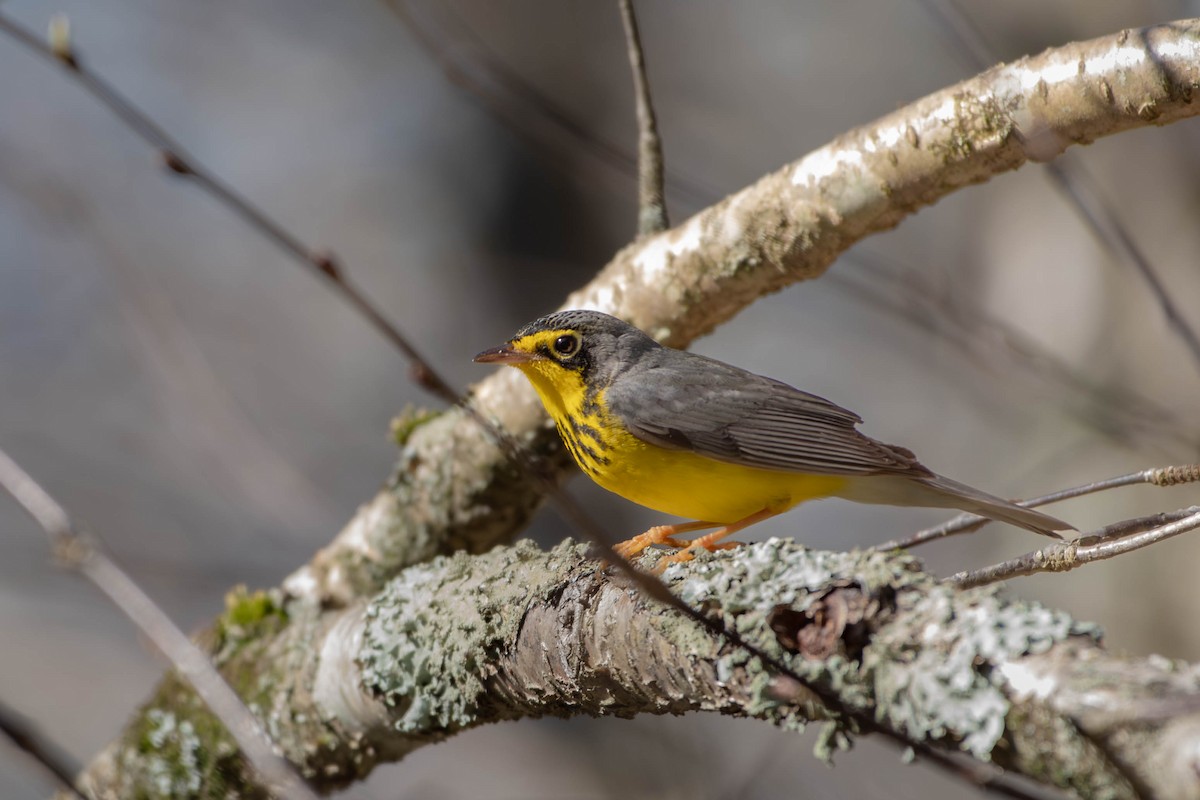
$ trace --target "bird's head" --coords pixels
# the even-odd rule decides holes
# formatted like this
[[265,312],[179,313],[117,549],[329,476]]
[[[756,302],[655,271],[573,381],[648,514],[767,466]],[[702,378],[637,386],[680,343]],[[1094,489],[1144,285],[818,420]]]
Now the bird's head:
[[510,365],[522,370],[546,400],[547,391],[565,398],[586,387],[606,385],[621,372],[634,364],[640,354],[659,345],[642,331],[615,317],[595,311],[570,310],[547,315],[524,326],[505,344],[484,351],[473,358],[476,363],[494,363]]

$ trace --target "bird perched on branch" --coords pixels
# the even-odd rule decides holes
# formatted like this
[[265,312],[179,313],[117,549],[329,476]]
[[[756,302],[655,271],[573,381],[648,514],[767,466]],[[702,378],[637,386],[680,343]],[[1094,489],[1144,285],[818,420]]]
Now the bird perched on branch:
[[[655,527],[616,546],[615,550],[626,559],[655,544],[682,549],[662,562],[689,560],[697,550],[728,547],[721,539],[811,499],[835,496],[859,502],[960,509],[1059,539],[1055,531],[1073,528],[1059,520],[938,475],[919,463],[911,450],[870,439],[856,429],[861,417],[818,396],[716,360],[663,346],[636,328],[612,316],[594,311],[575,310],[549,314],[522,327],[507,343],[478,354],[474,361],[517,366],[530,380],[578,466],[602,487],[646,507],[693,521]],[[689,542],[673,538],[681,533],[718,528]]]

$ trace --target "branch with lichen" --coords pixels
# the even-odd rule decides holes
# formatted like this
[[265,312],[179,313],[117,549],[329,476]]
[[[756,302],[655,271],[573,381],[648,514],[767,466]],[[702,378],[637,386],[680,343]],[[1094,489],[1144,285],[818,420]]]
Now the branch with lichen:
[[[629,670],[714,669],[715,681],[696,674],[656,699],[635,683],[612,684],[584,668],[599,640],[564,641],[560,662],[530,664],[554,680],[540,697],[524,696],[512,664],[495,661],[511,616],[501,597],[525,610],[524,632],[538,609],[554,610],[552,593],[570,597],[583,560],[561,549],[545,557],[520,547],[470,559],[512,539],[543,499],[544,489],[514,466],[465,411],[455,408],[396,425],[402,444],[398,465],[386,485],[315,558],[271,594],[232,597],[230,608],[203,639],[216,661],[288,755],[319,786],[342,785],[418,745],[484,722],[536,714],[642,713],[694,706],[796,723],[806,715],[757,686],[747,657],[713,651],[716,644],[633,593],[602,580],[585,612],[610,635],[686,649],[627,651],[655,656]],[[1142,126],[1166,124],[1198,113],[1191,95],[1200,83],[1200,21],[1186,21],[1069,45],[990,70],[845,135],[668,231],[633,243],[564,305],[597,308],[623,316],[671,345],[684,346],[765,294],[823,273],[843,250],[955,190],[1095,138]],[[1067,636],[1075,625],[1061,615],[975,591],[959,592],[901,570],[891,594],[868,582],[864,587],[897,603],[859,660],[847,702],[924,741],[937,741],[1094,796],[1131,796],[1130,785],[1153,779],[1130,754],[1149,742],[1184,757],[1154,737],[1155,726],[1092,735],[1074,715],[1090,664],[1114,698],[1125,697],[1105,676],[1125,669],[1089,641]],[[90,768],[83,781],[94,797],[121,796],[123,788],[167,787],[159,796],[195,796],[195,784],[217,796],[240,773],[237,752],[180,682],[168,677],[120,738]],[[569,463],[532,392],[513,370],[483,380],[471,401],[480,412],[495,420],[559,478]],[[426,604],[443,603],[447,620],[478,632],[476,638],[431,639],[419,665],[371,649],[372,643],[405,638],[380,626],[421,622],[391,615],[406,590]],[[991,611],[1027,608],[1035,618],[1066,626],[1040,656],[1022,626],[1000,633],[971,602]],[[947,706],[963,717],[949,719],[922,699],[934,674],[970,693],[970,703]],[[788,654],[800,673],[831,684],[853,663],[837,653],[814,660]],[[767,599],[803,614],[819,593],[799,569],[796,584]],[[507,575],[477,598],[464,591],[498,561],[510,570],[530,564],[526,587]],[[730,570],[751,570],[759,547],[669,573],[673,581],[717,563]],[[713,588],[715,608],[761,627],[760,609],[737,610],[731,583]],[[973,659],[985,656],[962,621],[994,634],[998,668],[982,671]],[[1158,676],[1166,687],[1189,678],[1148,660],[1127,666],[1132,675]],[[899,624],[913,610],[900,601],[947,613],[918,628]],[[599,620],[595,611],[603,600],[623,613]],[[897,556],[819,556],[899,563]],[[492,672],[452,671],[472,658]],[[461,717],[448,705],[456,698],[474,698]],[[922,670],[904,672],[905,661],[923,654]],[[518,647],[512,652],[543,660],[545,654]],[[678,664],[662,660],[661,652],[680,654]],[[559,559],[556,571],[537,559]]]
[[[1195,788],[1190,756],[1200,744],[1200,670],[1155,659],[1122,659],[1103,650],[1095,627],[1038,604],[1005,596],[990,588],[960,590],[925,573],[904,553],[812,551],[786,540],[772,540],[671,567],[664,576],[671,590],[789,665],[807,684],[833,695],[845,708],[836,713],[822,706],[817,696],[609,574],[584,546],[568,542],[544,553],[527,542],[479,556],[444,556],[404,571],[369,602],[328,615],[306,614],[292,621],[255,660],[272,666],[248,679],[250,694],[284,752],[320,790],[333,790],[366,775],[375,765],[484,724],[539,716],[622,716],[706,711],[761,719],[791,731],[820,722],[819,755],[852,744],[859,727],[845,709],[923,744],[960,752],[1088,798],[1178,797]],[[95,797],[133,796],[150,776],[171,771],[167,758],[215,766],[193,732],[206,726],[196,705],[159,708],[102,757],[85,788]],[[221,772],[196,770],[193,796],[215,796],[238,785],[227,760]],[[217,652],[239,650],[235,635],[225,631]],[[270,625],[271,613],[245,623]]]
[[[1200,112],[1192,97],[1200,82],[1200,20],[1186,20],[1071,44],[994,68],[854,130],[659,235],[643,238],[619,252],[591,283],[569,296],[563,307],[589,307],[619,315],[673,346],[684,346],[763,296],[798,281],[819,277],[841,253],[865,236],[893,227],[909,215],[956,190],[1036,160],[1048,160],[1069,146],[1134,128],[1175,122]],[[288,581],[289,592],[338,604],[372,591],[403,566],[458,549],[479,552],[511,538],[542,500],[543,490],[514,470],[465,412],[453,408],[433,422],[410,431],[393,479],[316,558]],[[552,457],[551,471],[564,475],[568,464],[532,390],[513,370],[503,370],[478,384],[474,405],[535,451]]]

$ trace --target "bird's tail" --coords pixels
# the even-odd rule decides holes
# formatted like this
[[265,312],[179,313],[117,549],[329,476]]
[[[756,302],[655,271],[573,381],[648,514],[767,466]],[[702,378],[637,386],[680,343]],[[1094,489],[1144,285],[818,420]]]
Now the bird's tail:
[[958,509],[1023,528],[1039,534],[1057,539],[1063,538],[1055,531],[1062,530],[1075,530],[1073,526],[1051,516],[1013,503],[936,474],[918,477],[893,475],[854,479],[840,495],[859,502],[878,503],[893,505],[950,508]]

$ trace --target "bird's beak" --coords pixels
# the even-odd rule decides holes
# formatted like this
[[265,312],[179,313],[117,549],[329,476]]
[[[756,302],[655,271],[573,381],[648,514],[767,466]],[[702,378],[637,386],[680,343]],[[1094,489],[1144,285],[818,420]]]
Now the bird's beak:
[[483,351],[473,358],[474,363],[488,364],[492,363],[512,365],[516,365],[529,362],[537,358],[536,354],[516,350],[512,348],[510,344],[506,344]]

